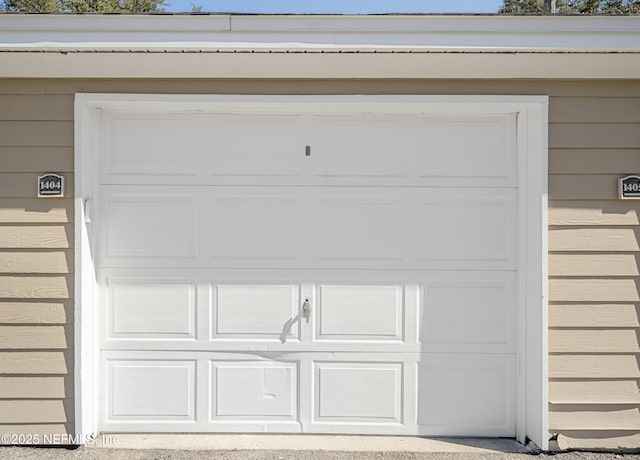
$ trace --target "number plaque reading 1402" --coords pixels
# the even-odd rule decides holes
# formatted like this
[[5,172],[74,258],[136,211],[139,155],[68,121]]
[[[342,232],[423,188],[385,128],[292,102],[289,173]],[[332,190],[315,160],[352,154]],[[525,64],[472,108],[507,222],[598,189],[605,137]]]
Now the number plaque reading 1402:
[[53,173],[50,173],[38,176],[38,197],[64,197],[64,176]]
[[618,193],[620,199],[640,199],[640,176],[634,175],[630,175],[618,179]]

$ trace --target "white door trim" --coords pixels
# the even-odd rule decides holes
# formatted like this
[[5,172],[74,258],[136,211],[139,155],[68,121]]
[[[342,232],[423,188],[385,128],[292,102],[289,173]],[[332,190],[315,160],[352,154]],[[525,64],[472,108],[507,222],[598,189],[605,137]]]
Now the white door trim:
[[530,439],[543,449],[548,449],[548,436],[547,257],[547,128],[548,98],[544,96],[497,96],[337,95],[296,96],[292,95],[155,95],[126,94],[76,94],[75,105],[75,257],[77,270],[75,276],[75,360],[74,364],[76,435],[84,442],[99,431],[99,342],[96,291],[96,274],[93,255],[91,214],[96,172],[95,161],[99,152],[99,124],[101,110],[106,108],[181,111],[234,109],[239,106],[261,108],[268,106],[270,111],[301,109],[310,102],[327,110],[369,111],[384,108],[386,113],[403,113],[409,108],[435,114],[462,113],[484,113],[517,114],[518,124],[518,277],[518,294],[516,420],[517,439],[522,442]]

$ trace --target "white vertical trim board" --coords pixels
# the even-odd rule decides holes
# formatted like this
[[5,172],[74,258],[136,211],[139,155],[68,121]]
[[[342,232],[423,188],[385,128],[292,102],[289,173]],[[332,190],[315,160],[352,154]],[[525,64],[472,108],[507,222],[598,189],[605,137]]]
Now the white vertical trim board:
[[[279,113],[364,113],[450,115],[458,114],[479,115],[494,114],[515,116],[517,120],[517,271],[518,277],[516,323],[515,419],[517,440],[524,442],[529,439],[543,449],[548,449],[547,364],[547,124],[548,100],[547,96],[392,96],[320,95],[316,96],[210,95],[76,94],[75,107],[75,164],[76,178],[75,199],[76,269],[75,280],[75,339],[76,434],[83,439],[100,432],[100,413],[105,407],[100,400],[100,341],[97,290],[100,277],[96,263],[98,252],[93,240],[97,233],[91,221],[92,208],[102,209],[92,204],[99,181],[98,161],[102,143],[101,111],[173,112],[207,114],[241,109],[245,112]],[[303,421],[309,416],[306,412],[299,415]]]
[[75,275],[74,342],[75,346],[74,353],[75,421],[75,436],[84,443],[98,434],[98,393],[99,347],[95,309],[97,304],[96,293],[97,288],[94,263],[91,218],[91,209],[93,197],[93,166],[97,132],[94,128],[97,124],[99,110],[77,98],[75,102],[75,154],[74,158],[75,178],[75,194],[74,198],[75,214],[74,232],[75,236]]

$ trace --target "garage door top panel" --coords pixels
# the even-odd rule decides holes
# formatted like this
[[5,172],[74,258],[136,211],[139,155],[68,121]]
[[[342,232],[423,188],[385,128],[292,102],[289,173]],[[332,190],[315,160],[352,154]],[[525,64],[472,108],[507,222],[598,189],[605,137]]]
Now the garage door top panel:
[[347,185],[477,187],[516,187],[516,114],[456,114],[436,117],[428,114],[342,113],[338,114],[288,113],[162,113],[158,114],[120,112],[105,114],[104,146],[101,182],[105,184],[224,185]]

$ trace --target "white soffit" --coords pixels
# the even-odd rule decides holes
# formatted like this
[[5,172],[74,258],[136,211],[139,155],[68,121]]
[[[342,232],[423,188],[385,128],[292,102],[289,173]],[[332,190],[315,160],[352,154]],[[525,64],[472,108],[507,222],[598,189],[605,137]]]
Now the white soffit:
[[[238,78],[322,77],[331,78],[636,78],[640,70],[640,16],[594,17],[560,16],[370,15],[164,15],[135,16],[117,15],[34,15],[0,14],[0,65],[0,77],[85,77]],[[323,61],[320,73],[298,68]],[[266,61],[255,56],[267,54],[271,71],[262,68]],[[319,54],[347,55],[337,58],[317,58]],[[360,54],[357,65],[351,64],[354,54]],[[136,71],[136,61],[142,65],[140,71]],[[234,70],[224,69],[233,64]]]

